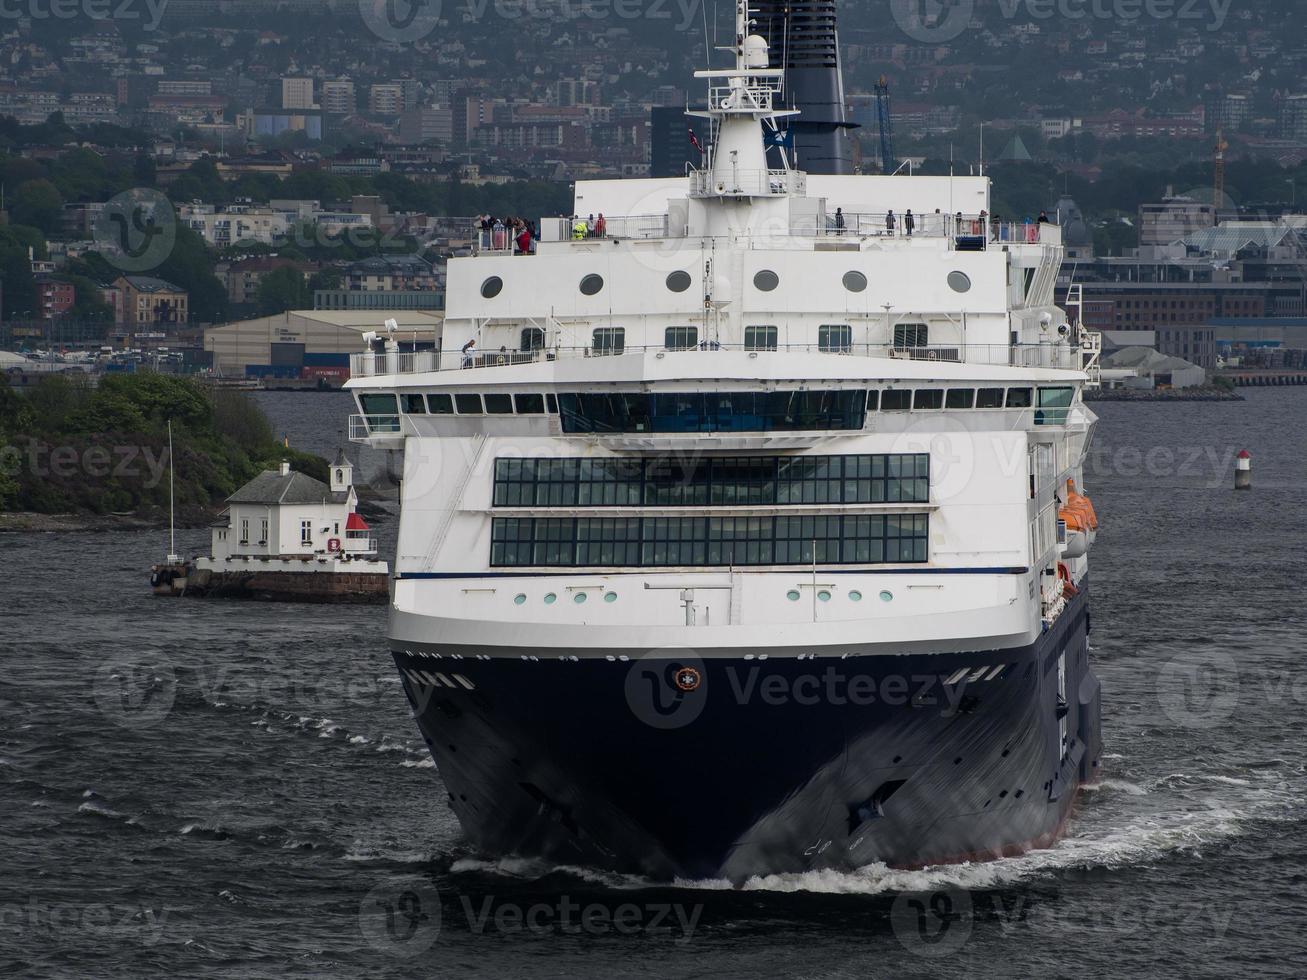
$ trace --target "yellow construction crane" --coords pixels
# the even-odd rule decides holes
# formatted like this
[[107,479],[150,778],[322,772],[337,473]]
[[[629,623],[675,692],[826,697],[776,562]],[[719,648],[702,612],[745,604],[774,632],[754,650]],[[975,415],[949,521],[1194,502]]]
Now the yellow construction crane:
[[1218,129],[1216,133],[1216,141],[1214,149],[1214,194],[1213,206],[1218,209],[1222,206],[1224,196],[1225,174],[1225,152],[1230,145],[1223,138],[1222,130]]

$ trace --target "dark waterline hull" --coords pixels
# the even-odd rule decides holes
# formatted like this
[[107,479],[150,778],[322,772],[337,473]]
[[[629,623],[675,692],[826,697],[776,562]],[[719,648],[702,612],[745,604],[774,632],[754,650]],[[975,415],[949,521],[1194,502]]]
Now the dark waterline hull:
[[[730,878],[825,869],[848,870],[876,862],[902,867],[998,857],[1053,843],[1065,821],[1079,785],[1097,778],[1101,748],[1099,685],[1087,661],[1088,602],[1082,589],[1052,627],[1026,648],[961,654],[820,658],[588,659],[533,657],[440,659],[394,652],[413,710],[445,784],[449,803],[474,846],[492,856],[519,855],[668,879]],[[1059,683],[1059,659],[1065,651],[1064,680]],[[677,676],[695,689],[678,691]]]

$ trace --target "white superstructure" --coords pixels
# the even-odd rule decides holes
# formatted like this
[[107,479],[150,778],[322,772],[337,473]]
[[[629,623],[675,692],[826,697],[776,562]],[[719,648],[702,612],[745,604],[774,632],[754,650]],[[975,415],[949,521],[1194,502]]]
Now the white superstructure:
[[[1028,643],[1060,603],[1059,558],[1074,580],[1086,559],[1063,555],[1057,519],[1068,479],[1077,481],[1094,416],[1080,401],[1088,343],[1054,302],[1053,287],[1062,252],[1056,224],[998,224],[988,219],[989,183],[984,177],[809,177],[795,169],[768,170],[763,149],[780,72],[765,67],[765,45],[742,29],[735,69],[698,73],[709,82],[712,143],[703,168],[682,179],[578,182],[576,211],[592,230],[579,238],[574,219],[546,220],[533,255],[513,254],[511,241],[450,262],[448,302],[440,351],[400,352],[396,344],[354,358],[352,388],[361,403],[351,437],[406,451],[395,595],[396,635],[416,639],[428,631],[484,647],[606,651],[673,643],[708,648],[841,647],[862,639],[873,621],[877,643]],[[893,464],[925,454],[929,486],[920,499],[872,499],[873,487],[851,478],[848,500],[789,481],[806,504],[714,484],[688,494],[728,494],[741,503],[674,501],[648,488],[653,461],[780,459],[783,483],[796,458],[836,457],[821,472]],[[506,486],[523,487],[515,460],[558,460],[559,474],[618,462],[644,467],[638,492],[628,480],[605,488],[623,502],[598,508],[569,488],[544,507],[538,482],[506,507]],[[852,518],[908,523],[921,544],[906,562]],[[807,425],[756,408],[763,396],[776,405],[809,399]],[[831,518],[859,524],[851,553],[840,553]],[[664,535],[683,535],[669,551]]]
[[[402,503],[388,639],[413,713],[439,769],[446,799],[474,844],[491,855],[524,854],[669,878],[754,875],[881,862],[903,866],[1000,856],[1056,839],[1079,785],[1098,776],[1099,686],[1088,664],[1087,552],[1098,522],[1079,482],[1095,418],[1080,396],[1096,375],[1097,343],[1054,304],[1053,287],[1062,252],[1057,226],[992,222],[985,178],[833,177],[768,167],[763,141],[776,125],[780,72],[769,68],[741,1],[733,69],[710,72],[705,164],[682,179],[578,182],[574,216],[544,222],[536,248],[520,255],[502,229],[487,233],[477,255],[451,260],[443,337],[438,350],[404,350],[393,326],[353,358],[351,438],[404,453]],[[878,696],[856,702],[840,693],[844,682]]]

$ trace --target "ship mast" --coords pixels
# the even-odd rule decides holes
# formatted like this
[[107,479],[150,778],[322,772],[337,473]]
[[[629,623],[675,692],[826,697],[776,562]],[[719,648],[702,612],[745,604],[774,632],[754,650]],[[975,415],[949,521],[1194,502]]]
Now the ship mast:
[[709,168],[692,174],[691,196],[701,198],[736,199],[783,196],[802,192],[802,182],[788,164],[785,170],[768,171],[763,122],[773,123],[778,118],[797,115],[797,111],[773,108],[784,78],[784,69],[769,67],[768,43],[764,38],[750,31],[755,24],[747,0],[736,0],[732,69],[695,71],[695,77],[708,81],[708,111],[688,113],[713,120],[716,136],[709,149]]

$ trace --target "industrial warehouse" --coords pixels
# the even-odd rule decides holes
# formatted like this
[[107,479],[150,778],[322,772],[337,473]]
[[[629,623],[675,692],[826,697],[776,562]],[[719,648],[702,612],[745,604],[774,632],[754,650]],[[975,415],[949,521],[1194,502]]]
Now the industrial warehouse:
[[227,324],[204,330],[204,349],[212,356],[212,370],[217,377],[288,381],[313,381],[334,386],[343,384],[349,375],[349,355],[364,350],[363,333],[384,329],[383,322],[392,318],[398,325],[396,337],[404,350],[425,350],[438,346],[444,314],[427,311],[397,310],[372,311],[354,310],[350,311],[289,311],[281,314]]

